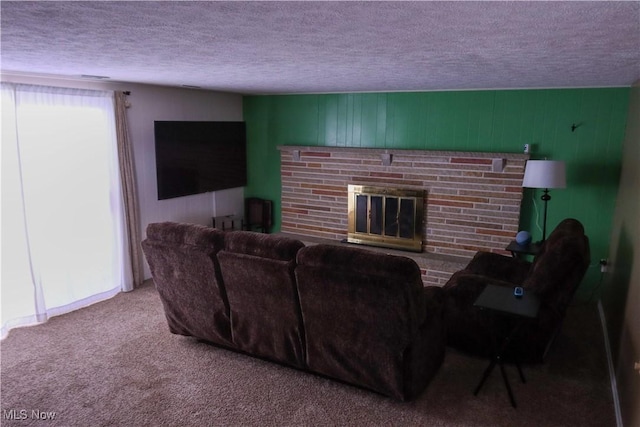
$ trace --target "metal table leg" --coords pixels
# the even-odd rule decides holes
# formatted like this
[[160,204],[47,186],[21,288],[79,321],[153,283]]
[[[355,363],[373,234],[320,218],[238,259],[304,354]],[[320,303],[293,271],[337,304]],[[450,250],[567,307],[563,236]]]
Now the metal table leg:
[[[474,397],[478,394],[487,379],[497,364],[499,365],[502,377],[506,386],[511,404],[514,408],[517,408],[517,404],[507,376],[504,367],[502,356],[505,350],[507,349],[511,339],[521,326],[523,322],[521,321],[514,327],[508,336],[504,339],[500,348],[497,352],[484,372],[480,382],[474,391]],[[524,375],[518,360],[515,361],[521,379],[524,384],[526,382]]]

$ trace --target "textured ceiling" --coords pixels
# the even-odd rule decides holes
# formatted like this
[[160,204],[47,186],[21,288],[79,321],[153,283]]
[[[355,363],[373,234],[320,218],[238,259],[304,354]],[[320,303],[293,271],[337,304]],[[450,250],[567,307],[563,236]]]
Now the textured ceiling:
[[185,85],[244,93],[286,93],[576,87],[629,86],[640,77],[640,2],[246,2],[15,2],[1,1],[1,65],[3,71],[72,76],[88,75],[109,76],[112,80],[177,86]]

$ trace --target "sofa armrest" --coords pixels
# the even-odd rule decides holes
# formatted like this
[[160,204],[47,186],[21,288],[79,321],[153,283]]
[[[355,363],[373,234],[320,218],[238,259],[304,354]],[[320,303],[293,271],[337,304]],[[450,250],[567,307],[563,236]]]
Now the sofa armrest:
[[465,271],[469,273],[518,285],[521,285],[528,275],[531,268],[531,263],[525,260],[494,253],[480,251],[476,254],[466,267]]

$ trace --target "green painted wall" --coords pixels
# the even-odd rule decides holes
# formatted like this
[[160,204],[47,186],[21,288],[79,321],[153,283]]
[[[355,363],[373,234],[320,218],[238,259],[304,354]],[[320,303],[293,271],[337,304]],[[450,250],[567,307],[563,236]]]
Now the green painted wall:
[[[341,146],[410,149],[502,152],[522,152],[524,144],[532,144],[532,158],[546,158],[566,161],[568,188],[561,190],[552,190],[547,224],[550,231],[564,217],[574,217],[583,222],[590,238],[593,264],[580,291],[582,299],[589,298],[598,285],[600,277],[598,259],[608,258],[608,245],[621,165],[621,150],[625,127],[630,88],[604,88],[599,89],[519,90],[398,93],[374,93],[307,95],[246,96],[243,103],[248,135],[249,171],[247,196],[267,197],[275,201],[276,231],[279,226],[280,208],[279,145]],[[540,190],[525,190],[520,229],[531,230],[535,240],[543,234],[536,227],[535,197],[541,215]],[[570,130],[574,123],[579,127],[574,131]]]

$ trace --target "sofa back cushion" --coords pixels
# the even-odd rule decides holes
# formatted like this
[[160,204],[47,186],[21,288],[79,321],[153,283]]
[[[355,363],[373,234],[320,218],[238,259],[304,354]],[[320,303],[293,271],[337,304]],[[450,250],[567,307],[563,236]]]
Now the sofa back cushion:
[[154,282],[164,307],[165,313],[170,329],[173,333],[191,336],[227,346],[231,344],[228,303],[226,293],[222,285],[219,266],[216,257],[217,252],[223,248],[223,232],[215,229],[193,224],[181,224],[169,222],[148,224],[147,237],[141,244],[149,265]]
[[584,228],[579,221],[570,218],[562,221],[552,232],[533,261],[530,272],[523,286],[528,289],[532,290],[542,297],[543,301],[552,303],[559,308],[566,307],[585,274],[590,262],[590,251],[588,238],[584,233]]
[[294,276],[295,260],[298,250],[304,246],[300,241],[276,235],[263,234],[245,231],[233,231],[225,235],[225,248],[218,255],[230,307],[231,328],[234,345],[240,350],[259,356],[300,367],[304,367],[304,338],[298,297]]
[[299,253],[296,275],[307,342],[307,363],[310,369],[319,373],[360,385],[401,399],[403,395],[403,367],[405,354],[412,337],[425,318],[424,290],[419,268],[415,262],[409,258],[378,253],[363,249],[332,245],[317,245],[303,248]]

